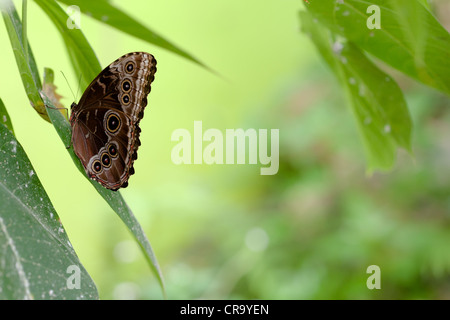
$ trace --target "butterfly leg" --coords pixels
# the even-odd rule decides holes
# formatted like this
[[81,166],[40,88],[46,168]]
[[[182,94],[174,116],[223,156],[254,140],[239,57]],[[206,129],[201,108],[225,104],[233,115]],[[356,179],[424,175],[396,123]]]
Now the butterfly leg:
[[46,107],[47,108],[55,110],[65,110],[66,112],[66,117],[64,118],[69,119],[69,117],[68,108],[62,107],[54,107],[47,105],[45,105]]

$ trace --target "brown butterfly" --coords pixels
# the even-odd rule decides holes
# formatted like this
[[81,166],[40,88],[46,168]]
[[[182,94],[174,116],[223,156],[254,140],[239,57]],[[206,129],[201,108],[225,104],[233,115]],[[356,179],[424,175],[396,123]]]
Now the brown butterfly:
[[115,191],[128,185],[129,176],[134,174],[133,162],[137,159],[137,151],[140,144],[139,136],[140,132],[139,123],[143,117],[147,99],[156,70],[156,61],[152,54],[141,52],[134,52],[122,56],[107,67],[92,81],[83,94],[78,104],[72,103],[70,121],[72,129],[72,143],[75,153],[81,161],[89,178],[96,180],[106,188]]

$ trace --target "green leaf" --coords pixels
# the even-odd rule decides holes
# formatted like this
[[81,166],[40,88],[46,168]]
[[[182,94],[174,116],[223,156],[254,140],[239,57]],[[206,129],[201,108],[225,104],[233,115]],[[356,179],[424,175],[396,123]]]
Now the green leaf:
[[0,3],[0,7],[11,44],[20,73],[23,84],[28,97],[31,104],[40,115],[43,118],[48,121],[49,120],[46,114],[45,108],[41,98],[39,92],[42,87],[39,75],[33,55],[28,43],[27,44],[28,51],[26,52],[22,41],[23,37],[22,32],[22,25],[12,1],[8,0],[3,0]]
[[412,124],[406,102],[400,89],[394,80],[371,62],[354,44],[343,39],[333,39],[331,33],[313,20],[309,14],[301,12],[302,30],[309,35],[323,57],[339,80],[349,99],[367,154],[369,172],[376,169],[387,170],[393,166],[395,159],[397,147],[403,147],[411,152],[411,136]]
[[2,100],[0,98],[0,124],[1,124],[5,125],[14,135],[14,132],[11,120],[6,108]]
[[429,10],[430,10],[430,6],[428,2],[428,0],[418,0],[423,6]]
[[[413,0],[397,0],[393,1],[379,0],[364,1],[354,0],[337,1],[333,0],[312,0],[307,7],[311,14],[335,33],[340,35],[397,69],[429,86],[450,94],[450,34],[423,5],[423,1]],[[367,22],[372,13],[366,11],[370,5],[377,5],[380,9],[381,29],[368,29]]]
[[48,16],[57,28],[63,39],[75,72],[81,76],[81,80],[80,87],[83,91],[89,84],[102,70],[99,62],[92,48],[87,40],[81,30],[76,28],[70,30],[67,26],[68,16],[66,12],[62,9],[58,3],[53,0],[34,0]]
[[153,44],[172,52],[196,63],[208,69],[204,64],[194,57],[162,37],[152,30],[137,21],[133,18],[106,1],[78,0],[59,0],[59,1],[68,5],[75,5],[79,7],[82,12],[101,22],[109,25],[132,36],[143,40],[151,44]]
[[150,243],[139,223],[124,200],[119,191],[112,191],[102,187],[99,183],[88,178],[80,161],[74,152],[72,147],[68,148],[67,147],[71,145],[71,126],[64,116],[55,108],[50,100],[43,93],[43,98],[46,105],[49,116],[56,130],[68,151],[78,169],[90,182],[97,191],[125,224],[139,244],[151,268],[158,280],[165,296],[165,287],[162,273]]
[[30,162],[21,146],[10,131],[4,125],[0,123],[0,162],[3,166],[0,175],[0,299],[98,299],[98,294],[94,283],[82,265],[72,247],[57,214],[39,180]]

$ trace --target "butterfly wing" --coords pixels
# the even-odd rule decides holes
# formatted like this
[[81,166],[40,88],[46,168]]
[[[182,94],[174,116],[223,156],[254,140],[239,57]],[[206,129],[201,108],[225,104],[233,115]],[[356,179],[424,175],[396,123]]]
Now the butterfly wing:
[[137,156],[137,150],[140,144],[139,136],[140,132],[139,122],[143,117],[144,109],[147,104],[147,99],[156,70],[156,61],[151,54],[140,52],[127,54],[115,61],[101,72],[92,82],[85,91],[78,105],[74,104],[72,108],[71,122],[72,128],[72,142],[75,152],[80,159],[88,176],[96,180],[109,189],[116,190],[121,187],[126,187],[129,176],[134,173],[133,163]]
[[134,134],[135,130],[134,125],[128,116],[121,112],[103,107],[101,108],[93,108],[82,110],[78,116],[78,121],[74,123],[72,130],[72,139],[75,151],[82,163],[88,176],[92,179],[96,180],[109,189],[116,190],[121,187],[125,187],[129,176],[134,172],[132,164],[136,156],[128,150],[133,150],[133,145],[135,142]]

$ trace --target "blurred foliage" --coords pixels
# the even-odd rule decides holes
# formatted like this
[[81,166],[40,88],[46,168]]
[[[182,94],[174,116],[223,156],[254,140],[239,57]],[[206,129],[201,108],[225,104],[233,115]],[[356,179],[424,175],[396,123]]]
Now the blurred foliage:
[[[220,196],[214,196],[214,204],[203,200],[209,196],[207,180],[198,192],[205,195],[191,194],[193,203],[202,203],[201,212],[212,210],[214,214],[203,213],[199,224],[188,223],[187,219],[173,213],[162,203],[153,203],[156,217],[149,232],[169,233],[159,241],[164,242],[164,263],[170,298],[247,299],[450,299],[450,253],[447,247],[450,240],[450,188],[449,137],[450,103],[447,97],[423,88],[403,78],[405,91],[417,129],[414,135],[415,162],[406,152],[400,154],[397,166],[388,174],[363,175],[364,167],[356,130],[349,117],[339,88],[323,71],[317,74],[317,66],[312,66],[308,75],[315,74],[312,80],[293,79],[289,90],[278,88],[275,104],[269,103],[257,113],[249,114],[248,118],[283,128],[280,150],[280,172],[265,180],[250,174],[221,180]],[[124,276],[141,285],[124,282],[104,297],[121,297],[120,293],[141,298],[158,298],[153,282],[137,277]],[[381,268],[381,290],[368,290],[366,268],[374,264]],[[119,255],[109,256],[112,264],[130,264]],[[117,253],[125,242],[108,250]],[[169,227],[160,229],[164,221],[172,221]],[[255,121],[250,119],[242,127],[251,127]]]
[[411,152],[411,137],[412,123],[402,92],[395,81],[365,55],[368,53],[407,75],[431,87],[436,88],[450,96],[450,68],[446,62],[450,59],[450,35],[435,18],[424,1],[414,0],[401,0],[395,1],[373,0],[369,2],[354,1],[314,0],[307,6],[308,12],[300,12],[300,18],[303,31],[311,38],[320,53],[340,82],[343,89],[347,96],[366,150],[369,171],[391,169],[395,162],[397,148],[403,148]]

